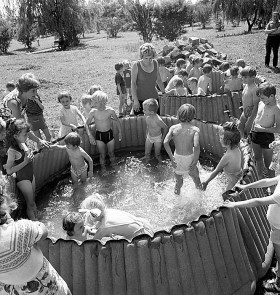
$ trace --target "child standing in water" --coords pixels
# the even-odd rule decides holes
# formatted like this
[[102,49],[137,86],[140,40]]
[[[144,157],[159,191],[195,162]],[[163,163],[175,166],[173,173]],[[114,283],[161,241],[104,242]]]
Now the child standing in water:
[[[67,152],[71,165],[71,177],[74,185],[78,185],[79,178],[81,182],[85,182],[87,178],[88,177],[92,178],[93,174],[93,162],[90,156],[80,147],[81,141],[81,139],[79,135],[75,132],[71,132],[65,137],[64,141],[66,145],[65,146],[55,145],[51,146],[54,148],[61,149],[65,149]],[[89,173],[88,170],[88,165],[89,167]],[[87,163],[85,161],[86,159]]]
[[146,119],[147,129],[147,135],[145,145],[145,156],[144,158],[147,163],[150,159],[151,155],[151,150],[154,144],[155,152],[155,156],[158,161],[161,162],[161,158],[160,151],[161,153],[162,142],[168,132],[168,128],[161,118],[157,113],[159,107],[156,99],[151,98],[143,101],[143,111]]
[[37,220],[37,210],[35,200],[35,178],[33,172],[33,164],[32,162],[34,157],[32,152],[28,149],[25,143],[27,139],[30,128],[29,124],[22,119],[18,119],[12,118],[7,121],[6,134],[9,147],[8,152],[7,151],[8,156],[6,168],[7,174],[11,174],[16,173],[16,182],[17,186],[22,193],[25,199],[27,207],[27,215],[29,219],[33,220]]
[[207,180],[202,183],[202,189],[205,190],[210,182],[223,170],[228,182],[227,186],[225,191],[231,190],[235,185],[242,175],[242,156],[241,151],[239,147],[241,136],[239,131],[235,122],[227,122],[223,124],[223,128],[220,133],[220,139],[222,146],[226,148],[226,152],[221,159],[219,163],[215,169],[210,175]]
[[108,152],[112,166],[115,166],[115,155],[114,153],[115,141],[112,128],[112,119],[116,121],[119,133],[119,142],[122,138],[122,134],[120,122],[113,108],[106,105],[108,100],[107,94],[102,91],[97,91],[92,95],[93,107],[90,112],[87,120],[87,124],[91,124],[93,118],[94,119],[96,127],[95,139],[100,155],[101,175],[105,174],[106,172],[105,160],[106,156],[106,149],[108,149]]
[[[194,181],[196,188],[201,189],[201,183],[198,170],[197,165],[199,158],[200,151],[199,136],[199,128],[191,124],[191,122],[195,115],[195,109],[193,105],[187,104],[183,104],[179,109],[177,113],[177,117],[180,123],[172,126],[171,126],[164,140],[164,146],[172,162],[172,164],[175,169],[175,177],[176,181],[175,190],[174,189],[175,194],[180,194],[181,188],[183,184],[183,175],[188,173]],[[169,142],[173,139],[175,146],[175,151],[173,156]]]

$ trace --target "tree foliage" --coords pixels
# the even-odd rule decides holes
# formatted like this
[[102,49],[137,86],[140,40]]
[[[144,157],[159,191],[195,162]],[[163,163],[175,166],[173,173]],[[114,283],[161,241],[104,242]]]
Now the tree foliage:
[[123,19],[116,17],[106,17],[102,18],[102,25],[107,34],[108,37],[111,38],[116,38],[118,34],[122,29],[124,23]]
[[186,30],[185,26],[188,22],[188,17],[187,10],[188,12],[188,7],[185,1],[179,0],[165,0],[164,2],[160,2],[159,4],[155,6],[154,15],[155,18],[154,25],[155,34],[159,37],[168,39],[169,41],[173,41],[177,39],[180,35],[185,34],[187,30]]
[[151,42],[155,34],[154,29],[153,23],[154,17],[154,3],[150,1],[144,2],[141,3],[140,0],[127,0],[127,5],[126,3],[127,10],[134,24],[134,26],[135,30],[139,32],[139,34],[143,39],[144,42]]
[[1,18],[0,21],[0,51],[3,53],[7,53],[8,49],[13,38],[13,31],[11,23],[6,20]]
[[197,20],[198,21],[200,22],[203,29],[205,29],[207,24],[210,22],[212,14],[212,5],[206,1],[202,1],[197,3],[195,9]]

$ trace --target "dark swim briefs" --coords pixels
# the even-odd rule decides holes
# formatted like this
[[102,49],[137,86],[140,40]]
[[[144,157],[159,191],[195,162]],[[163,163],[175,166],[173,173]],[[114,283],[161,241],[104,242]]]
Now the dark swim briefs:
[[273,142],[275,138],[274,139],[274,134],[272,133],[263,132],[259,132],[251,131],[250,135],[251,139],[252,142],[261,146],[261,148],[265,149],[269,149],[269,144]]
[[113,133],[112,129],[109,130],[105,132],[97,131],[96,132],[96,138],[94,139],[104,142],[106,144],[110,142],[110,141],[114,139]]

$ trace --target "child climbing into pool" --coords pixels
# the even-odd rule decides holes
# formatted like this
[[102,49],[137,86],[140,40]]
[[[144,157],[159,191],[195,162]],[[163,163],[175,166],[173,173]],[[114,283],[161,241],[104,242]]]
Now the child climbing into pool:
[[[172,164],[175,169],[175,180],[176,178],[175,191],[174,189],[175,194],[180,194],[181,188],[183,184],[183,175],[188,173],[194,181],[196,188],[201,189],[201,183],[198,170],[197,165],[199,158],[200,151],[199,138],[199,133],[200,131],[198,127],[194,126],[191,122],[194,118],[195,114],[195,108],[190,104],[183,104],[179,109],[177,113],[177,117],[180,123],[172,126],[171,126],[164,140],[164,146],[172,162]],[[173,156],[170,146],[170,141],[173,140],[175,147],[175,151]]]
[[85,214],[84,221],[85,219],[85,224],[91,228],[93,227],[97,230],[95,236],[94,234],[94,239],[104,242],[109,239],[118,239],[122,238],[126,239],[130,241],[135,237],[142,234],[146,234],[152,237],[154,233],[149,222],[143,218],[137,217],[127,212],[120,210],[115,209],[107,208],[102,197],[97,194],[87,197],[81,204],[81,209],[78,211]]
[[29,219],[33,220],[37,220],[37,210],[35,200],[35,178],[33,172],[33,164],[32,162],[34,157],[32,152],[28,148],[25,144],[30,128],[29,124],[24,121],[24,119],[18,119],[12,118],[7,121],[6,132],[7,140],[9,147],[7,152],[8,156],[6,167],[7,174],[12,175],[10,174],[16,173],[16,184],[18,188],[22,193],[25,199],[27,207],[27,215]]
[[[79,179],[82,183],[86,181],[87,177],[93,177],[93,162],[90,156],[80,147],[81,139],[79,135],[75,132],[71,132],[64,138],[65,146],[57,145],[53,145],[52,148],[63,149],[67,151],[71,165],[71,177],[74,185],[77,186]],[[89,173],[88,170],[88,165],[89,167]]]
[[220,139],[222,146],[226,148],[226,152],[221,159],[219,163],[215,169],[210,175],[202,184],[202,189],[205,190],[210,182],[223,170],[228,182],[227,184],[226,191],[231,190],[235,185],[242,175],[242,158],[241,151],[239,147],[241,136],[236,123],[234,122],[227,122],[223,124],[223,128],[220,132]]
[[158,161],[161,162],[161,156],[160,151],[161,153],[162,142],[168,132],[168,128],[161,118],[157,113],[159,107],[158,103],[156,99],[151,98],[144,101],[143,106],[143,111],[146,119],[147,129],[147,135],[145,145],[145,155],[144,159],[147,163],[151,157],[151,151],[154,144],[155,150],[155,156]]
[[104,175],[106,172],[105,160],[106,156],[106,149],[108,149],[108,153],[110,158],[111,166],[116,166],[114,150],[115,144],[114,136],[112,128],[112,120],[116,120],[118,131],[118,138],[120,142],[122,138],[122,134],[120,122],[113,108],[106,105],[108,100],[107,94],[102,91],[97,91],[92,95],[93,107],[90,112],[87,120],[87,124],[90,124],[94,118],[96,129],[95,139],[100,155],[101,174]]
[[278,295],[280,291],[280,269],[279,265],[280,261],[280,176],[276,176],[278,177],[262,179],[255,182],[244,185],[235,186],[244,191],[251,188],[262,188],[274,186],[276,185],[275,191],[272,195],[260,198],[254,198],[242,201],[232,202],[227,202],[222,206],[229,208],[244,208],[262,206],[269,205],[267,212],[267,218],[271,228],[270,235],[270,240],[272,241],[276,255],[278,267],[276,275],[276,279],[269,282],[265,283],[264,288],[268,291],[277,292]]

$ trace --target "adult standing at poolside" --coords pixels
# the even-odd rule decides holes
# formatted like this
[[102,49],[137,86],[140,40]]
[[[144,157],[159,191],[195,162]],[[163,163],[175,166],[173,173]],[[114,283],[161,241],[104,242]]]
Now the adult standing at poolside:
[[41,222],[22,219],[15,222],[10,216],[10,212],[16,208],[16,203],[8,196],[4,196],[1,192],[0,197],[0,295],[16,294],[21,295],[27,294],[40,295],[72,295],[66,283],[60,276],[49,262],[43,255],[41,251],[36,245],[37,242],[46,238],[48,233],[46,227]]
[[[33,97],[31,96],[37,95],[37,90],[40,84],[33,74],[29,73],[25,73],[20,77],[15,89],[6,95],[3,100],[4,107],[10,110],[13,117],[17,119],[24,118],[25,109],[27,101],[27,99]],[[30,139],[37,143],[46,147],[50,147],[49,146],[48,142],[39,138],[31,131],[28,134],[29,139]]]
[[268,23],[264,32],[267,34],[266,47],[265,66],[269,68],[271,50],[273,50],[273,66],[275,70],[278,70],[277,66],[278,64],[278,52],[280,44],[280,29],[279,12],[275,11],[272,14],[272,19],[273,20]]
[[136,61],[132,66],[131,81],[131,87],[133,103],[134,113],[136,115],[143,114],[143,103],[146,99],[153,98],[158,99],[158,92],[156,88],[156,83],[165,98],[165,89],[162,81],[160,75],[157,61],[155,60],[156,54],[155,49],[153,45],[149,43],[144,43],[140,48],[140,60]]

